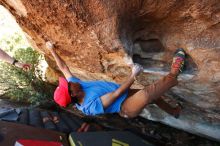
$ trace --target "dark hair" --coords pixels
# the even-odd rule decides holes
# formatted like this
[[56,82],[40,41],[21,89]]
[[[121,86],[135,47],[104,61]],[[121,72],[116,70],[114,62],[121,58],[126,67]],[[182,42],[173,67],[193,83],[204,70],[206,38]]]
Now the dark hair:
[[78,98],[76,97],[72,97],[70,91],[70,83],[68,83],[68,92],[71,98],[71,103],[74,104],[78,104]]
[[71,103],[74,104],[78,104],[78,98],[76,97],[71,97]]

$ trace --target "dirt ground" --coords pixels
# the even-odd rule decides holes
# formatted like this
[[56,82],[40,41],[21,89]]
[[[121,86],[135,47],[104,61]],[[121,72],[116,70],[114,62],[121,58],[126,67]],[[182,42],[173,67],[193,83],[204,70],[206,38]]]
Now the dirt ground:
[[[175,146],[219,146],[220,144],[220,143],[213,141],[209,139],[191,134],[181,130],[176,129],[166,125],[160,123],[147,120],[141,117],[139,117],[131,119],[126,119],[122,118],[117,114],[108,114],[104,116],[89,117],[82,115],[79,111],[67,110],[65,110],[72,113],[80,118],[81,118],[90,123],[95,123],[103,127],[103,130],[123,130],[129,131],[136,134],[152,143],[156,145]],[[11,107],[15,108],[22,107],[26,107],[29,105],[22,103],[12,102],[12,101],[4,99],[0,99],[0,107]],[[56,111],[56,108],[52,109]]]

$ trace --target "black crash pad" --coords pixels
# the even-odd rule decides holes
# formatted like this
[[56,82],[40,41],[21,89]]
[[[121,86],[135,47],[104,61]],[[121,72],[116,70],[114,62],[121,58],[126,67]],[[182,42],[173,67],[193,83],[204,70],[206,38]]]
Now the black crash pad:
[[112,146],[153,146],[153,145],[141,138],[127,131],[107,131],[103,132],[90,132],[80,133],[74,132],[70,133],[69,137],[69,141],[71,145],[72,146]]

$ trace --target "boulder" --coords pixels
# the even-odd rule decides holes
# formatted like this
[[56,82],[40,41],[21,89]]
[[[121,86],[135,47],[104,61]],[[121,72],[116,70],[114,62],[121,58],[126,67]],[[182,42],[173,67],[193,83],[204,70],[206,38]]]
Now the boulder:
[[[0,0],[0,4],[9,10],[35,47],[38,51],[44,53],[51,68],[56,72],[58,69],[52,57],[49,52],[45,47],[45,42],[49,40],[54,42],[58,53],[67,63],[74,75],[82,79],[89,80],[99,79],[121,83],[130,73],[130,65],[134,62],[141,63],[144,67],[144,73],[139,76],[132,88],[140,89],[167,74],[169,70],[173,54],[178,47],[184,48],[188,55],[186,63],[186,69],[179,78],[179,85],[171,89],[166,95],[173,98],[182,104],[184,108],[179,119],[173,118],[159,110],[156,106],[152,106],[148,107],[144,110],[142,115],[147,118],[165,123],[169,125],[202,135],[208,136],[218,140],[220,139],[220,61],[220,43],[219,39],[220,33],[220,4],[219,0],[200,1],[196,0],[131,0],[127,1],[121,0],[114,1],[94,0],[52,0]],[[57,77],[53,71],[52,75],[48,75],[48,80],[52,80]]]

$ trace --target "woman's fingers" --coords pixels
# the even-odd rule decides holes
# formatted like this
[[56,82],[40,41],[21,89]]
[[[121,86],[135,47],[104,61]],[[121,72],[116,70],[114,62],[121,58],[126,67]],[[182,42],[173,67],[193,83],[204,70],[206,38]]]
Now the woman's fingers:
[[135,63],[132,68],[132,72],[134,75],[138,75],[139,73],[143,71],[143,67],[140,65]]
[[47,41],[46,44],[47,49],[53,49],[54,45],[54,43],[50,41]]

